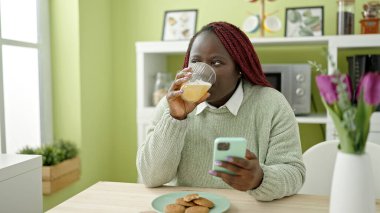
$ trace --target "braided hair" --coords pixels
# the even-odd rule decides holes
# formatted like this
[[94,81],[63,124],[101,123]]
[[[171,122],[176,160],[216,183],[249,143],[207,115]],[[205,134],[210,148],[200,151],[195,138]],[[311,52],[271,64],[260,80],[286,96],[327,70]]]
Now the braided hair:
[[183,67],[188,67],[189,61],[190,52],[194,41],[197,36],[203,32],[213,32],[219,39],[235,63],[237,67],[242,73],[243,77],[248,80],[251,84],[264,86],[271,87],[264,74],[258,57],[254,49],[252,44],[246,34],[237,27],[233,25],[226,22],[212,22],[205,26],[193,36],[190,42],[186,53],[184,62]]

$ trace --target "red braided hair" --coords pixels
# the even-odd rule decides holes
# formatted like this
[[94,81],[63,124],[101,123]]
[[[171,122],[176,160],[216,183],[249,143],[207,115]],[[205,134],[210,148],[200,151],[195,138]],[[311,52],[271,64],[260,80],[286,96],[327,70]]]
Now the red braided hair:
[[264,74],[258,57],[254,49],[252,44],[246,34],[237,27],[233,25],[226,22],[212,22],[205,26],[193,36],[188,47],[184,61],[183,68],[188,67],[189,59],[190,52],[194,41],[197,36],[201,33],[206,31],[213,32],[217,36],[232,58],[238,68],[242,73],[244,78],[246,79],[254,85],[259,85],[264,86],[271,87],[271,85],[267,80]]

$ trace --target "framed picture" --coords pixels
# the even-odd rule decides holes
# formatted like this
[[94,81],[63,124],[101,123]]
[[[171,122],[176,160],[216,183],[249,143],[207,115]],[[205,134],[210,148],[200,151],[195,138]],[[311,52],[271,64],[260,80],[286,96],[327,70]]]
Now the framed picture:
[[167,11],[165,12],[164,19],[162,39],[164,41],[190,40],[193,35],[195,34],[197,17],[197,10],[193,9],[195,10],[185,10]]
[[312,7],[290,8],[286,8],[285,29],[285,37],[293,37],[314,36],[323,36],[324,21],[324,17],[323,6],[320,7]]

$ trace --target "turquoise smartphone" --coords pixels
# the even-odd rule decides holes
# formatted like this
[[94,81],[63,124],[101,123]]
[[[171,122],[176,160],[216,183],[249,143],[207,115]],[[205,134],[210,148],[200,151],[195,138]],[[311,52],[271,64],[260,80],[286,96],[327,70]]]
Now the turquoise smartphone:
[[219,171],[224,172],[230,174],[234,174],[233,172],[222,167],[216,166],[214,163],[216,161],[226,161],[228,156],[236,157],[245,158],[247,143],[246,139],[241,137],[220,137],[215,139],[214,144],[213,157],[213,165],[212,169],[216,171]]

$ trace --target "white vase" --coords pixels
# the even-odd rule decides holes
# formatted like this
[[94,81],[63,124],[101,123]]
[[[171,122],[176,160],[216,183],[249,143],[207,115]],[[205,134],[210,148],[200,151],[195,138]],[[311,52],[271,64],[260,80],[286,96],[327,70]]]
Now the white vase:
[[338,151],[335,164],[331,189],[330,206],[330,213],[375,213],[375,201],[373,173],[370,158],[368,154],[357,155],[355,154],[348,154]]

